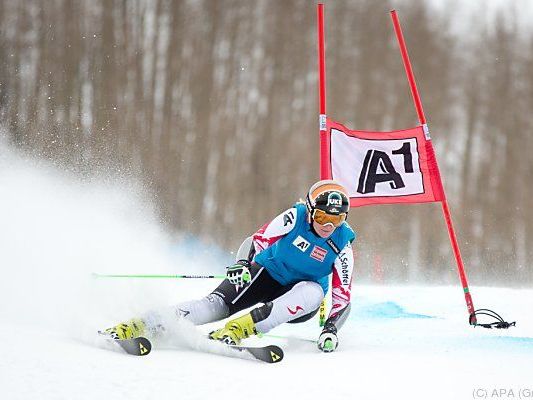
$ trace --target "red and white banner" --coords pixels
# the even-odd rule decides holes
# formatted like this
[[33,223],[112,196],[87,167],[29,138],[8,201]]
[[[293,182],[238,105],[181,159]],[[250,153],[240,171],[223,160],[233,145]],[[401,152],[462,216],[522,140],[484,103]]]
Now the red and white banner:
[[444,197],[442,185],[433,147],[429,135],[422,126],[400,131],[384,132],[357,131],[348,129],[343,125],[327,118],[327,131],[329,142],[329,169],[330,177],[340,182],[347,190],[350,196],[351,206],[355,207],[373,204],[416,203],[442,201]]

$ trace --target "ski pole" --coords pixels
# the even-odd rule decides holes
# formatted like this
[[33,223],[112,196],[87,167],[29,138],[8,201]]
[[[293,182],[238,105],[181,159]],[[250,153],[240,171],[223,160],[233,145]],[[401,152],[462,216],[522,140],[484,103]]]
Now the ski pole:
[[[320,163],[320,179],[330,179],[331,172],[329,169],[329,164],[327,160],[329,160],[329,137],[327,133],[326,102],[326,77],[325,30],[324,7],[322,2],[317,5],[317,34],[318,56],[318,70],[319,108],[319,129]],[[326,302],[325,298],[321,301],[319,316],[319,326],[322,327],[325,325],[326,317]]]
[[145,274],[105,274],[93,273],[93,278],[141,278],[164,279],[223,279],[227,276],[223,275],[171,275],[151,274],[153,275]]

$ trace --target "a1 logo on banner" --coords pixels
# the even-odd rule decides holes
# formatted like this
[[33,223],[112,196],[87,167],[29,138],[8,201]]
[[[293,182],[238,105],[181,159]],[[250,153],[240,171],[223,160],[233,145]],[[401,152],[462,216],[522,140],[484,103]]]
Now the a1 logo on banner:
[[[423,178],[421,172],[416,138],[371,140],[349,137],[343,134],[333,134],[331,143],[333,176],[344,182],[350,197],[382,197],[416,195],[424,193]],[[356,179],[353,178],[356,171]]]

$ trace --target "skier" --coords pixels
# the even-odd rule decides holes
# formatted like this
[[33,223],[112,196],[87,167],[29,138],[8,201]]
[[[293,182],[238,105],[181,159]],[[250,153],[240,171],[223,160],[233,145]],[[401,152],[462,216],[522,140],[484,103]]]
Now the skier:
[[[254,334],[265,333],[284,322],[295,323],[306,321],[315,315],[329,287],[329,277],[332,273],[332,309],[317,342],[319,350],[332,353],[338,346],[337,332],[348,316],[350,309],[350,296],[353,265],[353,253],[351,245],[356,235],[346,221],[349,208],[349,198],[344,187],[332,180],[323,180],[314,184],[308,192],[305,203],[301,201],[272,220],[243,242],[237,254],[238,261],[227,268],[226,279],[209,295],[199,300],[187,301],[171,307],[173,315],[190,321],[196,325],[219,321],[255,305],[263,303],[251,311],[226,323],[224,327],[209,333],[210,338],[234,345]],[[146,335],[156,336],[165,330],[160,312],[153,311],[138,319],[133,319],[106,330],[107,334],[116,339],[125,339]]]

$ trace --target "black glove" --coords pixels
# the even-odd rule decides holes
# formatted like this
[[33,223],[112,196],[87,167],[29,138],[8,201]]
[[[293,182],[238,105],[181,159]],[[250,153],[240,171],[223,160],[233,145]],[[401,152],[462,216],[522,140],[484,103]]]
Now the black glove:
[[251,281],[251,274],[249,268],[252,266],[248,260],[239,260],[234,264],[228,267],[227,266],[226,277],[229,282],[240,287],[242,287],[247,283]]

